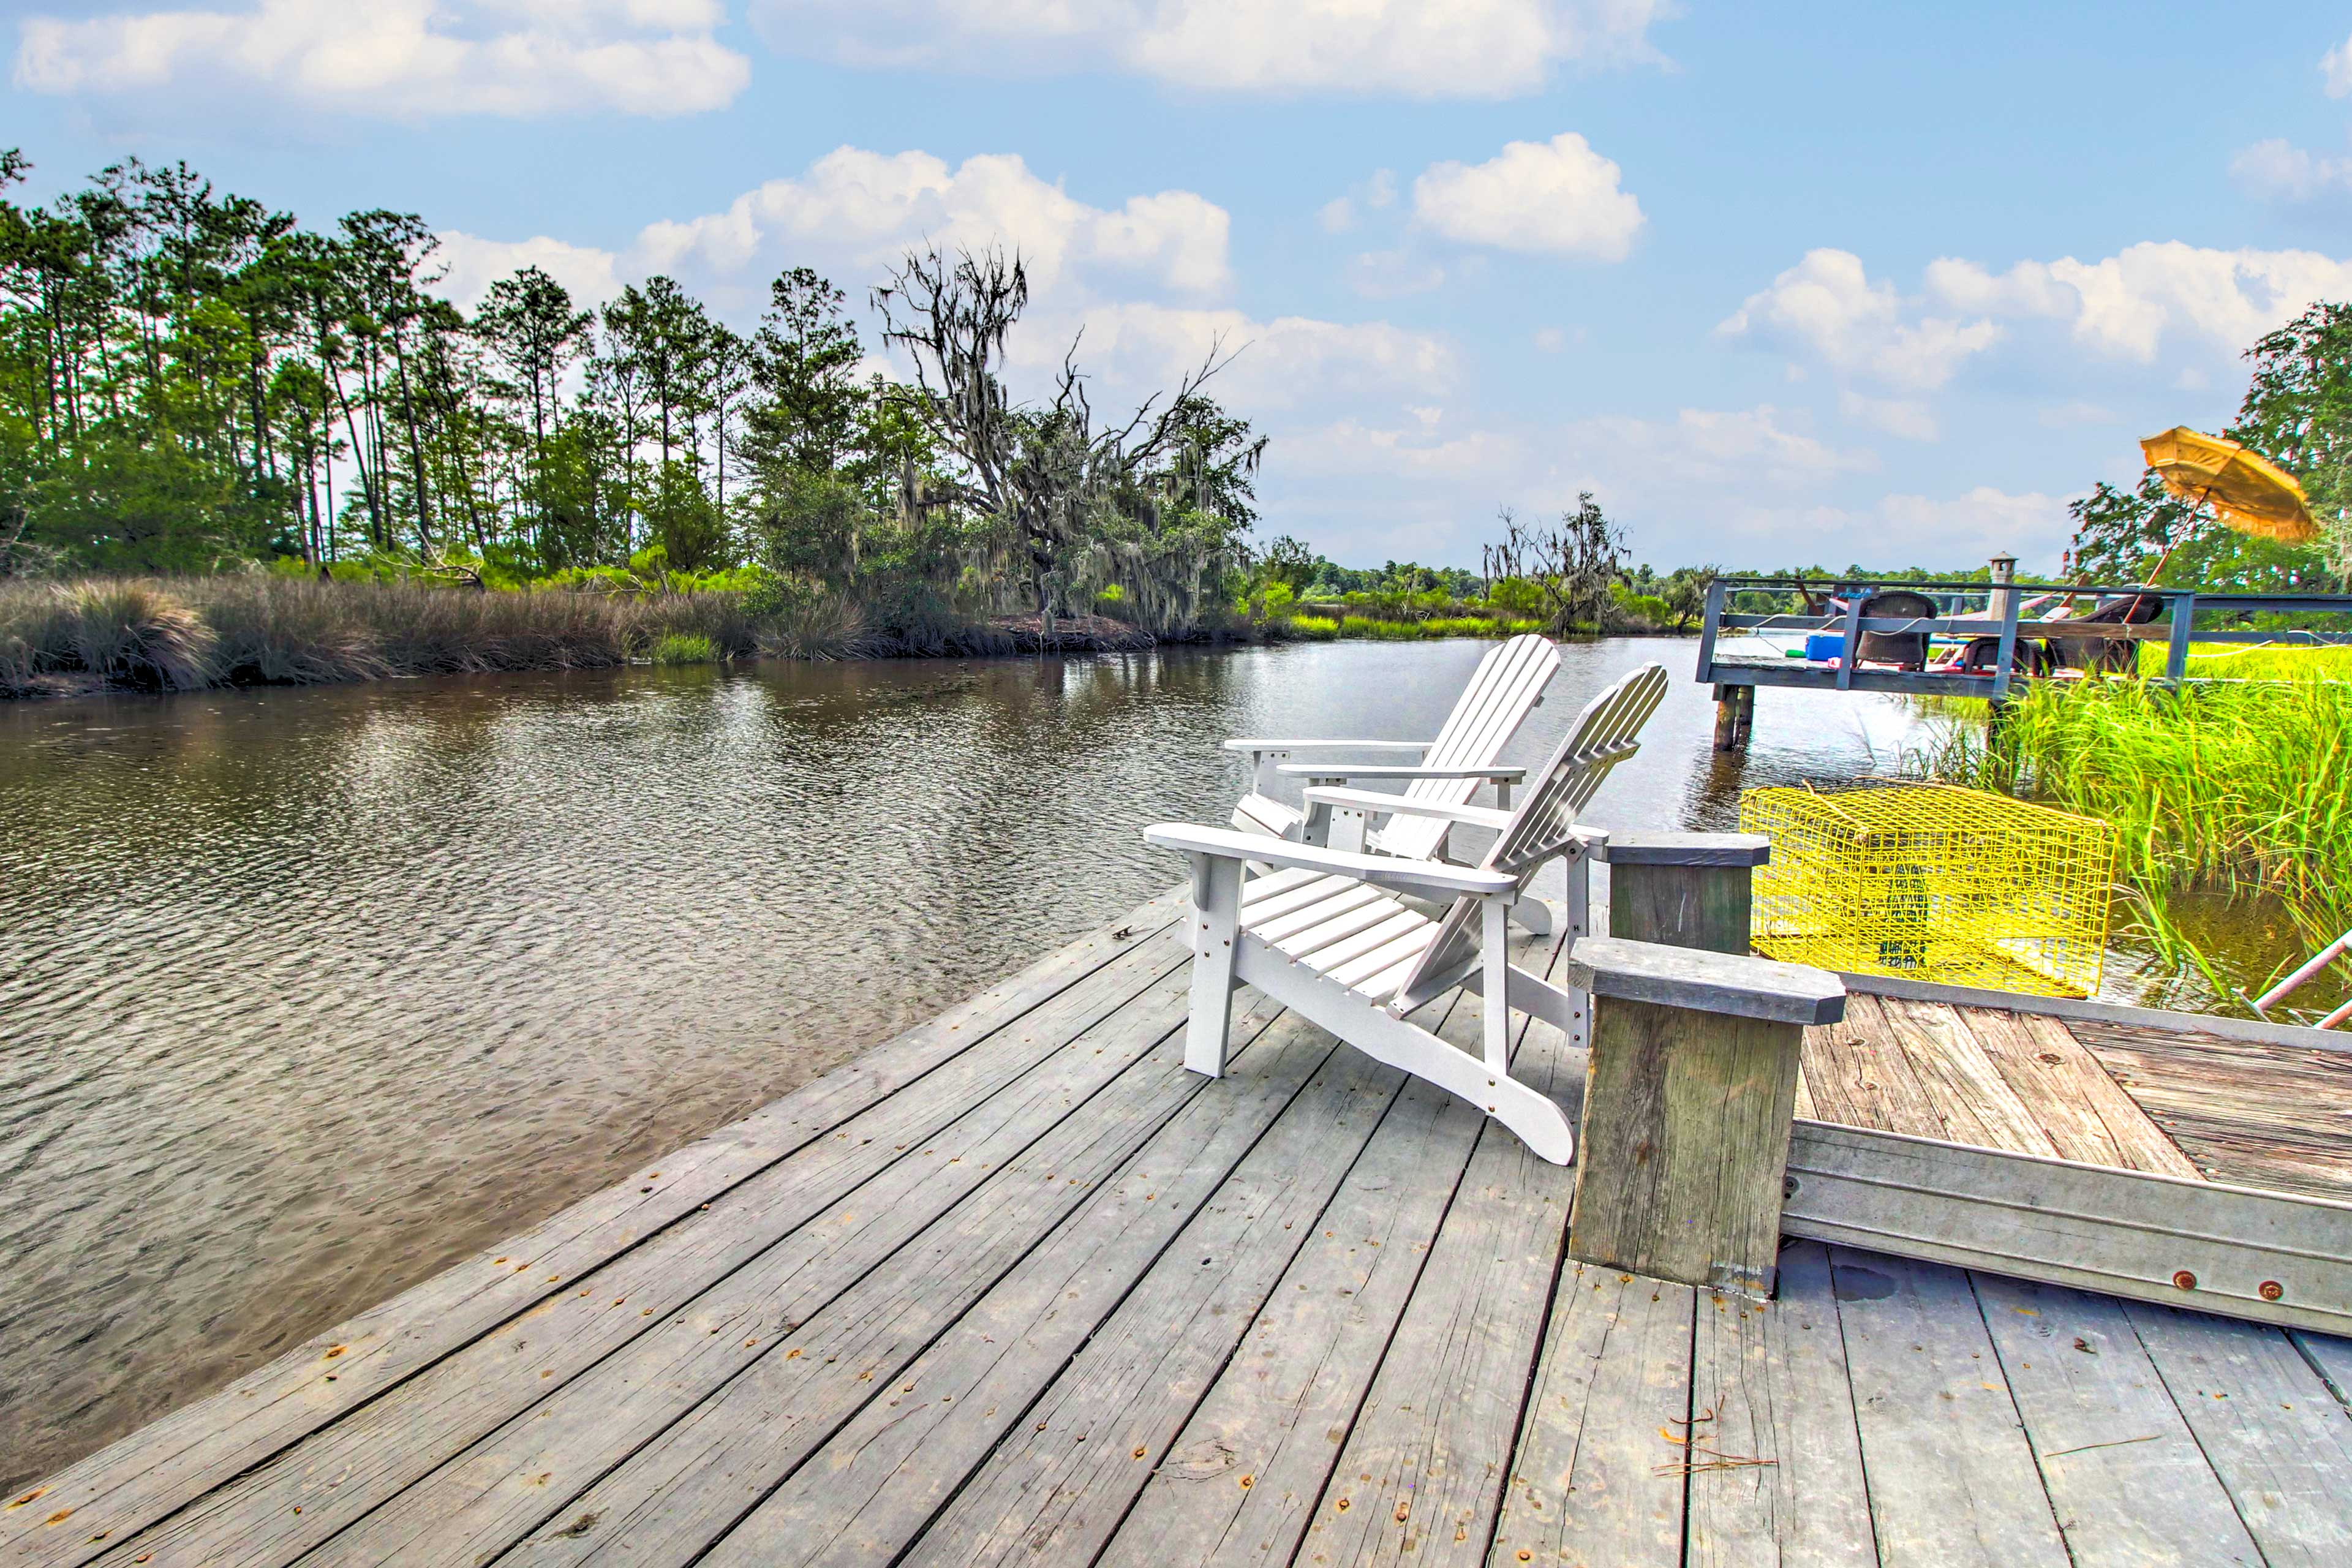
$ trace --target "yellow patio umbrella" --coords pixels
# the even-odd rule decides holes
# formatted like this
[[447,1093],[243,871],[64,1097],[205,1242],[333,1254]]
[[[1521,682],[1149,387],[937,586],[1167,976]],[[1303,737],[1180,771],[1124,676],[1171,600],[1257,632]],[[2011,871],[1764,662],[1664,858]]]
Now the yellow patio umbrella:
[[2314,543],[2320,536],[2299,482],[2267,459],[2234,441],[2179,426],[2144,439],[2140,444],[2147,465],[2174,494],[2194,505],[2210,505],[2222,522],[2241,531],[2290,544]]

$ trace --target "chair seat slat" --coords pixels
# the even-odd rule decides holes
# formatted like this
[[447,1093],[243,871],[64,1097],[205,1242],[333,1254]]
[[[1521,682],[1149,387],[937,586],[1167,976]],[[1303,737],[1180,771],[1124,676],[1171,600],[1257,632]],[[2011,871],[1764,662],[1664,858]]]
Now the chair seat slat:
[[1312,961],[1316,954],[1332,944],[1386,921],[1400,908],[1393,900],[1381,899],[1355,905],[1279,938],[1254,932],[1286,956],[1302,961]]
[[1434,923],[1416,911],[1402,910],[1391,917],[1319,949],[1303,961],[1319,973],[1331,973],[1364,954],[1382,949],[1417,932],[1425,934]]

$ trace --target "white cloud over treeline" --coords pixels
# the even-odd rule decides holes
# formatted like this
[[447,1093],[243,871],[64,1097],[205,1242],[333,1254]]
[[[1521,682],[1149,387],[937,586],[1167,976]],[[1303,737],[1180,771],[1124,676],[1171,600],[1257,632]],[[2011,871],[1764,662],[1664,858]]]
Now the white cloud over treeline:
[[264,0],[248,9],[130,11],[77,18],[38,14],[22,23],[14,75],[17,87],[47,94],[131,94],[176,87],[210,94],[257,88],[338,112],[413,118],[462,113],[523,117],[597,110],[662,117],[699,112],[730,103],[751,80],[751,61],[713,37],[725,16],[719,0]]

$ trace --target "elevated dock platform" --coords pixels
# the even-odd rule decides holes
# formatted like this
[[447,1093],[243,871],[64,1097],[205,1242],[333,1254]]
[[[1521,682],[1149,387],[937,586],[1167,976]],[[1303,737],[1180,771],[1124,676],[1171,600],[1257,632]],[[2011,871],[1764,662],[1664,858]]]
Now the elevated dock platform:
[[[1213,1082],[1181,1069],[1190,949],[1172,893],[775,1102],[0,1504],[0,1562],[10,1564],[561,1563],[2338,1563],[2352,1560],[2352,1342],[1808,1239],[1785,1246],[1778,1300],[1761,1304],[1575,1263],[1564,1252],[1575,1171],[1546,1164],[1471,1107],[1399,1075],[1245,990],[1235,1000],[1230,1076]],[[2138,1019],[2070,1018],[1931,995],[1856,994],[1847,1020],[1806,1040],[1803,1127],[1839,1123],[2109,1162],[2193,1181],[2255,1178],[2332,1195],[2352,1183],[2344,1058],[2225,1032],[2204,1043]],[[1528,1025],[1516,1072],[1574,1108],[1584,1065],[1555,1030]]]
[[1764,686],[1984,699],[1999,707],[2021,683],[2140,668],[2140,643],[2161,642],[2166,653],[2160,681],[2176,686],[2198,683],[2188,664],[2193,644],[2339,647],[2352,644],[2352,595],[2210,593],[2128,584],[2060,586],[1975,581],[1724,575],[1710,582],[1703,607],[1695,679],[1714,688],[1718,708],[1716,750],[1744,750],[1753,725],[1755,689]]

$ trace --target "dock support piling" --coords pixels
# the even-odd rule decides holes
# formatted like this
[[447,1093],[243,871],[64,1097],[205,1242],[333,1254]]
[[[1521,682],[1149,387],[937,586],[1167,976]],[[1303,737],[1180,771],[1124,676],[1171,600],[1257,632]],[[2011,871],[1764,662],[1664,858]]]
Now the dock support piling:
[[1596,1016],[1587,1078],[1569,1250],[1577,1260],[1698,1287],[1764,1297],[1775,1289],[1781,1205],[1804,1026],[1843,1017],[1843,984],[1826,972],[1749,957],[1612,938],[1580,942],[1570,956],[1570,982],[1594,993]]
[[1752,684],[1716,684],[1717,716],[1713,749],[1719,752],[1741,751],[1748,747],[1752,731],[1757,689]]

